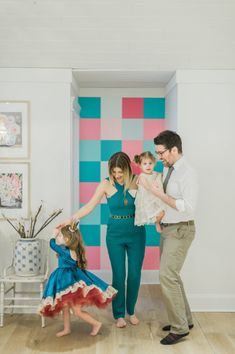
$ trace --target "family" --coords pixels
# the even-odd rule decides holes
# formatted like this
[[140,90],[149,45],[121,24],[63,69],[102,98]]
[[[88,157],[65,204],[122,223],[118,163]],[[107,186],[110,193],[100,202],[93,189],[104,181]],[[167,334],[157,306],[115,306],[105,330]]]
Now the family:
[[[63,311],[64,329],[56,334],[59,338],[70,333],[70,311],[90,324],[92,328],[90,335],[95,336],[100,330],[102,323],[93,318],[89,313],[83,310],[83,306],[93,305],[102,308],[112,302],[113,316],[119,329],[127,326],[126,313],[130,323],[135,326],[140,322],[135,312],[135,306],[137,301],[141,277],[141,271],[145,250],[145,224],[155,223],[157,231],[161,233],[160,251],[161,255],[160,270],[160,284],[169,322],[162,330],[170,332],[160,342],[164,345],[174,344],[189,334],[189,330],[193,328],[193,319],[181,279],[180,272],[195,234],[194,214],[197,200],[197,179],[194,171],[183,156],[181,137],[176,133],[167,129],[154,138],[155,151],[158,158],[164,165],[163,175],[154,172],[155,158],[149,151],[135,156],[134,160],[142,168],[139,176],[132,175],[131,160],[125,152],[117,152],[109,159],[108,166],[109,176],[99,184],[94,194],[87,204],[54,230],[54,237],[50,242],[50,246],[58,255],[58,267],[51,275],[45,288],[40,310],[41,316],[52,316]],[[110,213],[107,225],[107,232],[106,243],[111,264],[113,281],[111,287],[86,269],[86,257],[81,234],[77,226],[80,220],[92,211],[105,195]]]

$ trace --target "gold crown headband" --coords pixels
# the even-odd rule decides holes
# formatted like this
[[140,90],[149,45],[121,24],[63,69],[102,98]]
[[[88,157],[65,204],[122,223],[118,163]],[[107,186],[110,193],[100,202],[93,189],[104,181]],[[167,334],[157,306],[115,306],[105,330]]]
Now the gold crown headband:
[[72,233],[77,231],[77,223],[73,222],[72,222],[69,227],[69,231],[72,232]]

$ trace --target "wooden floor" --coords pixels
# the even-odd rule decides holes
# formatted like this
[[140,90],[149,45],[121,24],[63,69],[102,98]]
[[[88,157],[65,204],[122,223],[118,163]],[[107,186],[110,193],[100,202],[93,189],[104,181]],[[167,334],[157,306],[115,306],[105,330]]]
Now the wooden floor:
[[90,354],[143,354],[154,353],[159,354],[163,353],[196,354],[235,354],[235,313],[194,313],[194,323],[195,327],[190,331],[190,335],[176,345],[170,346],[164,346],[159,343],[160,339],[167,333],[161,331],[162,324],[166,324],[166,316],[162,302],[158,285],[142,285],[137,308],[137,313],[142,322],[137,326],[128,325],[125,329],[117,329],[114,324],[111,313],[111,308],[105,310],[89,309],[91,313],[104,323],[100,334],[96,337],[89,336],[90,329],[89,325],[75,318],[72,319],[72,333],[68,336],[61,338],[56,338],[55,333],[62,328],[62,321],[61,317],[53,320],[47,320],[47,325],[44,329],[40,327],[40,318],[36,315],[5,315],[5,326],[0,329],[0,354],[7,354],[69,353]]

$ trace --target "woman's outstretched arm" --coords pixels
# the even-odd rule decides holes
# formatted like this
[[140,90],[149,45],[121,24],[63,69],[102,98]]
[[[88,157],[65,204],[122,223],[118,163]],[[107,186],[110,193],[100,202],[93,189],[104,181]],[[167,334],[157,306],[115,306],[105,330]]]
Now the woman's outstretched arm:
[[71,223],[72,222],[77,222],[82,218],[91,213],[92,210],[100,203],[102,199],[106,194],[107,188],[109,181],[105,180],[99,184],[90,200],[82,207],[76,212],[68,219],[61,225],[58,226],[64,226]]

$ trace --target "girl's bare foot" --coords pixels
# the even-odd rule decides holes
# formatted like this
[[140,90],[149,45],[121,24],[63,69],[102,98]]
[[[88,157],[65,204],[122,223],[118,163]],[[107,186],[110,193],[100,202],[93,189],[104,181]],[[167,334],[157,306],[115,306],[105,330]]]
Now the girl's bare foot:
[[96,336],[98,333],[102,325],[102,323],[97,321],[98,323],[97,324],[93,326],[92,331],[90,334],[92,336]]
[[125,318],[118,318],[116,323],[116,327],[119,328],[123,328],[127,326],[125,325],[127,325],[125,320],[123,319]]
[[131,315],[129,318],[130,323],[133,325],[138,325],[140,321],[139,320],[136,316],[137,315]]
[[56,334],[57,337],[60,337],[68,335],[71,333],[71,330],[63,330],[57,333]]

